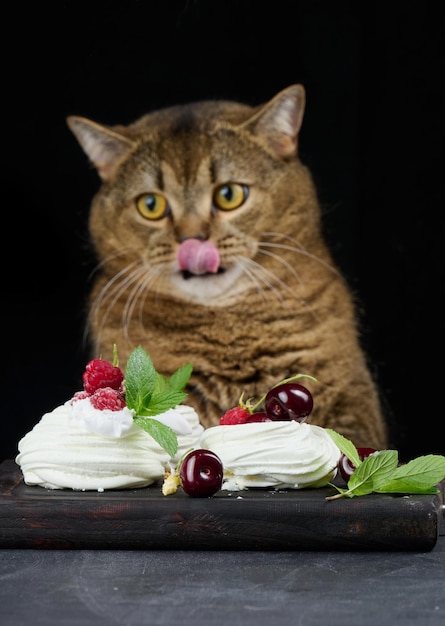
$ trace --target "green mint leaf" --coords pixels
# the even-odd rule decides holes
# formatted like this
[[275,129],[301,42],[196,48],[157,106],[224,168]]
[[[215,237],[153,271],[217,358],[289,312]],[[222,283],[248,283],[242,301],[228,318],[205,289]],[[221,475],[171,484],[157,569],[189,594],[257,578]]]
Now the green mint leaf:
[[178,443],[176,434],[171,428],[155,419],[148,417],[135,417],[134,422],[145,431],[168,453],[170,457],[174,457],[178,448]]
[[168,378],[157,372],[156,373],[155,385],[154,387],[153,394],[154,396],[158,394],[163,393],[167,391],[171,388]]
[[433,486],[442,481],[445,477],[445,456],[431,454],[429,455],[421,456],[405,464],[398,467],[394,473],[394,478],[404,478],[409,476],[413,480],[415,480],[421,484]]
[[437,486],[445,477],[445,456],[432,454],[419,457],[405,464],[398,465],[398,453],[394,450],[380,450],[367,457],[362,461],[354,444],[342,435],[326,427],[326,431],[340,450],[351,462],[356,468],[349,480],[346,489],[330,483],[338,492],[336,495],[326,497],[326,500],[332,500],[344,497],[350,497],[366,495],[374,492],[380,493],[432,494],[439,493]]
[[152,360],[142,346],[138,346],[130,355],[127,362],[125,373],[125,395],[128,408],[134,409],[136,415],[143,414],[146,409],[149,405],[155,387],[156,379],[156,371]]
[[393,474],[398,462],[398,455],[397,451],[391,450],[383,450],[375,453],[364,459],[351,476],[348,482],[348,491],[356,495],[365,495],[377,490],[383,485],[388,482]]
[[153,394],[154,395],[168,391],[183,392],[190,377],[192,370],[192,364],[188,364],[181,367],[172,374],[170,378],[168,378],[157,372],[155,388]]
[[380,488],[375,490],[378,493],[387,493],[410,494],[431,494],[440,493],[436,487],[426,487],[412,482],[408,479],[404,480],[400,479],[395,481],[391,481],[387,483]]
[[183,391],[185,388],[190,378],[193,368],[192,362],[182,366],[177,370],[173,373],[169,380],[172,389],[178,391]]
[[431,454],[419,457],[405,464],[401,465],[395,469],[387,483],[378,487],[378,492],[419,493],[434,493],[438,490],[434,488],[445,478],[445,456]]
[[153,395],[150,404],[142,410],[144,411],[138,414],[141,416],[156,416],[170,409],[174,408],[186,398],[187,394],[183,392],[175,391],[164,391]]
[[325,428],[326,432],[328,433],[342,453],[347,457],[357,469],[362,462],[357,450],[354,444],[349,440],[339,433],[331,429]]

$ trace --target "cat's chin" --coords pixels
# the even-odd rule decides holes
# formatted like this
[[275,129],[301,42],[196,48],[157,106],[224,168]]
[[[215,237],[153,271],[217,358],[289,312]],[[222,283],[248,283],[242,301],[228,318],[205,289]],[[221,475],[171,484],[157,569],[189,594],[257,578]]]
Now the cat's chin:
[[242,274],[242,269],[239,267],[232,267],[222,272],[214,274],[194,275],[189,273],[185,275],[179,272],[172,275],[171,280],[175,289],[176,296],[187,302],[192,302],[210,306],[225,306],[236,301],[245,294],[245,290],[248,286],[243,279]]

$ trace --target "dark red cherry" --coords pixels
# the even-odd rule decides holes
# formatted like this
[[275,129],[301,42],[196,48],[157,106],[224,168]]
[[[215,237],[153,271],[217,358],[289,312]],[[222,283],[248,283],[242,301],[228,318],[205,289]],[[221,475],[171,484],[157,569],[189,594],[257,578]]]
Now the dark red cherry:
[[187,454],[180,466],[179,473],[182,489],[189,495],[195,497],[209,497],[213,495],[221,489],[223,478],[223,465],[221,459],[212,451],[205,449],[196,449]]
[[[355,470],[355,467],[348,458],[342,453],[339,460],[338,467],[341,475],[343,479],[347,482]],[[357,450],[359,457],[362,461],[376,451],[374,448],[364,447],[358,447]]]
[[294,420],[300,422],[304,420],[311,413],[313,406],[313,399],[311,393],[303,386],[297,383],[283,383],[269,390],[265,399],[265,405],[266,413],[270,416],[272,420]]
[[257,412],[252,414],[251,414],[245,419],[246,423],[264,422],[268,422],[273,421],[269,415],[265,412]]

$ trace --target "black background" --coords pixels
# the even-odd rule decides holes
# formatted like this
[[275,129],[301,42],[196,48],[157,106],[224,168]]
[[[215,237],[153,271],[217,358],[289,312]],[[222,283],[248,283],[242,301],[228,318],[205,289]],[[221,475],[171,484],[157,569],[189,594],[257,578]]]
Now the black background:
[[444,150],[444,25],[437,3],[409,0],[401,2],[182,0],[110,1],[16,4],[4,12],[2,44],[2,169],[4,176],[2,244],[2,397],[0,458],[15,456],[17,442],[44,413],[67,399],[81,386],[81,374],[88,355],[83,341],[84,307],[92,263],[86,230],[87,207],[100,182],[65,123],[67,114],[80,114],[106,124],[127,123],[156,107],[207,98],[230,98],[258,105],[292,83],[304,83],[307,93],[307,107],[300,142],[301,159],[313,170],[323,207],[326,236],[350,284],[359,297],[364,344],[382,391],[393,442],[403,460],[429,452],[445,454],[445,445],[439,436],[443,420],[442,309],[444,278],[443,186]]

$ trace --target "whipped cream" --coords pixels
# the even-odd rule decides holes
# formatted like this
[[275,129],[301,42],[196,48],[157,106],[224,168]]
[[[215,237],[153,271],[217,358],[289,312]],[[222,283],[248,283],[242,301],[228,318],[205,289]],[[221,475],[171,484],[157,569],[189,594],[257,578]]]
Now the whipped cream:
[[153,418],[169,426],[176,432],[178,439],[178,451],[174,459],[146,432],[133,422],[133,412],[125,407],[122,411],[98,410],[91,405],[89,398],[67,402],[48,413],[19,441],[16,462],[21,468],[26,485],[38,485],[51,489],[98,490],[146,487],[163,478],[167,466],[177,461],[185,450],[196,446],[203,429],[196,413],[191,407],[180,405]]
[[88,397],[87,398],[66,402],[65,406],[72,405],[72,410],[68,412],[68,422],[70,426],[80,432],[97,434],[112,438],[120,438],[127,434],[132,430],[133,424],[134,412],[126,407],[118,411],[113,411],[108,409],[100,410],[95,408]]
[[[179,421],[177,417],[174,424],[166,422],[177,434],[178,444],[178,449],[176,455],[170,461],[171,466],[175,466],[183,455],[188,450],[197,448],[201,436],[205,429],[200,422],[198,415],[192,407],[184,405],[177,405],[172,411],[179,415],[186,425],[180,432],[179,429]],[[155,416],[159,421],[163,421],[165,414]]]
[[219,456],[223,464],[224,474],[222,489],[233,491],[238,491],[254,487],[267,488],[298,489],[310,487],[321,487],[333,480],[337,472],[337,466],[341,453],[327,432],[322,427],[294,421],[275,421],[210,427],[204,431],[200,439],[199,446],[211,450]]

